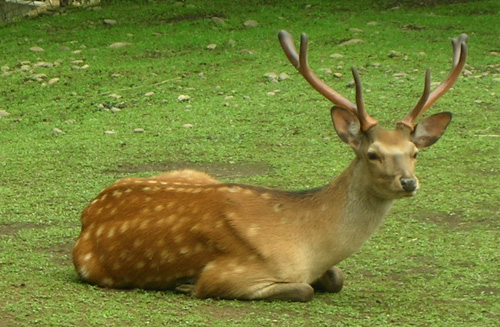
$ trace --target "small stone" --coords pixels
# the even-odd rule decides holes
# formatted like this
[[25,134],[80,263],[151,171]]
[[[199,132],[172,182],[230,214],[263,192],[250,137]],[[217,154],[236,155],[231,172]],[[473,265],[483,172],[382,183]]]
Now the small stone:
[[22,72],[26,72],[30,71],[31,67],[32,66],[26,65],[21,65],[20,69]]
[[112,130],[106,130],[105,132],[104,130],[104,135],[114,135],[118,133]]
[[82,52],[82,50],[75,50],[70,53],[74,54],[81,54]]
[[0,69],[2,72],[6,72],[10,70],[10,67],[6,65],[5,65],[0,68]]
[[483,103],[483,101],[481,100],[474,100],[474,103],[479,104]]
[[269,73],[265,73],[264,76],[271,82],[277,82],[278,80],[278,75],[274,72],[267,72]]
[[318,70],[321,74],[322,73],[326,75],[332,75],[333,73],[333,71],[329,68],[321,68]]
[[367,22],[367,25],[370,26],[374,26],[378,25],[378,22],[374,21]]
[[113,107],[109,110],[113,113],[117,113],[121,111],[122,110],[116,107]]
[[97,107],[99,107],[97,108],[101,110],[105,109],[105,107],[101,102],[100,105],[99,103]]
[[248,20],[243,23],[243,25],[246,27],[255,27],[259,26],[259,23],[257,21],[253,20]]
[[177,101],[181,102],[185,102],[190,100],[192,98],[188,95],[180,95],[177,97]]
[[47,75],[45,74],[33,74],[31,77],[32,80],[38,81],[42,81],[46,79],[47,77]]
[[146,131],[142,128],[135,128],[134,131],[134,133],[143,133]]
[[127,42],[116,42],[109,45],[110,50],[111,49],[117,49],[124,48],[131,45],[131,43]]
[[350,28],[349,31],[352,32],[357,33],[361,33],[364,31],[358,28]]
[[54,134],[59,135],[57,134],[61,134],[64,132],[58,128],[53,128],[53,130],[52,130]]
[[160,103],[164,104],[168,104],[170,102],[166,99],[164,99],[160,101],[162,102]]
[[65,45],[59,47],[60,52],[61,51],[70,51],[71,49],[67,46],[63,46]]
[[79,60],[74,60],[70,63],[77,65],[83,64],[85,61],[81,59],[77,59]]
[[390,59],[391,58],[398,57],[402,56],[400,55],[402,54],[394,50],[391,50],[389,54]]
[[291,77],[288,74],[284,73],[280,73],[278,77],[278,80],[281,81],[289,79]]
[[380,67],[382,65],[380,63],[376,62],[374,63],[371,64],[371,65],[376,68]]
[[396,73],[392,75],[394,76],[392,77],[398,78],[405,77],[409,75],[405,73]]
[[250,100],[251,99],[250,96],[243,96],[243,99],[246,100]]
[[358,44],[364,43],[364,41],[360,39],[350,39],[352,40],[345,41],[339,44],[338,46],[342,47],[344,46],[348,46]]
[[105,25],[114,25],[118,22],[116,20],[112,19],[104,19],[103,22]]
[[235,97],[232,95],[228,95],[230,96],[227,96],[223,99],[226,101],[233,99]]
[[155,94],[155,93],[151,91],[144,94],[145,97],[149,97]]
[[108,96],[115,99],[119,99],[123,96],[113,93]]
[[5,117],[11,116],[10,115],[10,113],[4,110],[0,110],[0,118]]
[[236,41],[234,39],[230,39],[227,43],[229,46],[234,47],[236,45]]
[[492,80],[496,82],[500,82],[500,78],[493,78]]
[[338,53],[333,53],[335,54],[331,54],[329,57],[333,59],[339,59],[344,57],[343,55]]
[[182,127],[186,129],[190,129],[194,127],[193,125],[188,123],[189,124],[184,124]]
[[30,50],[30,51],[35,52],[42,52],[46,51],[42,48],[38,46],[33,46],[35,47],[31,47]]
[[266,95],[270,97],[273,96],[277,95],[276,94],[275,92],[267,92],[267,94]]
[[337,78],[340,78],[344,75],[341,73],[337,72],[332,75]]
[[214,17],[216,16],[212,17],[212,21],[215,25],[222,26],[226,26],[226,24],[224,20],[225,19],[223,19],[219,17]]
[[208,44],[206,48],[209,50],[213,50],[216,49],[217,45],[215,44],[209,44],[209,46]]
[[462,73],[463,75],[464,76],[469,77],[473,75],[472,71],[468,70],[469,69],[464,69]]
[[48,85],[53,85],[59,82],[60,79],[58,78],[53,78],[48,81]]
[[51,68],[55,65],[53,63],[49,62],[38,62],[33,65],[34,68]]

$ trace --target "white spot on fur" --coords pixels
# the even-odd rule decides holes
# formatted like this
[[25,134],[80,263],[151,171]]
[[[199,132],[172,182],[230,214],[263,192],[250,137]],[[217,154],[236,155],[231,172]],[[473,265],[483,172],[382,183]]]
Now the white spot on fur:
[[95,235],[97,236],[95,237],[100,237],[101,233],[102,234],[104,230],[104,225],[101,225],[97,230]]
[[87,261],[88,261],[92,258],[93,254],[91,253],[86,254],[85,256],[83,256],[82,260],[86,262]]

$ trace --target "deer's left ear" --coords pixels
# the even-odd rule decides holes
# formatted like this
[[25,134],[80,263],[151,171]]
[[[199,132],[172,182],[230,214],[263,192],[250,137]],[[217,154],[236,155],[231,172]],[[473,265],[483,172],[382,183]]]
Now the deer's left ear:
[[435,114],[422,120],[415,126],[414,130],[411,134],[411,141],[419,148],[424,148],[430,146],[439,140],[442,135],[446,129],[452,118],[452,114],[449,112],[444,112]]

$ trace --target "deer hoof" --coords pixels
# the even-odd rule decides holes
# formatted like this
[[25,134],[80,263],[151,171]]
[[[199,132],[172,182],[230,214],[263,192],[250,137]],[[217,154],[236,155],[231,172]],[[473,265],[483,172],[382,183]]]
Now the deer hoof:
[[332,267],[325,272],[313,285],[314,289],[320,291],[333,293],[337,293],[341,291],[343,287],[344,280],[344,276],[342,270],[337,267]]

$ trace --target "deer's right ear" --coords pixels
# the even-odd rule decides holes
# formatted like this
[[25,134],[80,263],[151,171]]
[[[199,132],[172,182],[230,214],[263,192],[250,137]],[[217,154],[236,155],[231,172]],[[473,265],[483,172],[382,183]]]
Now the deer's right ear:
[[344,142],[356,148],[360,145],[363,135],[361,129],[361,125],[359,119],[350,111],[346,109],[336,106],[331,109],[331,117],[332,115],[333,124],[338,135],[342,140]]

